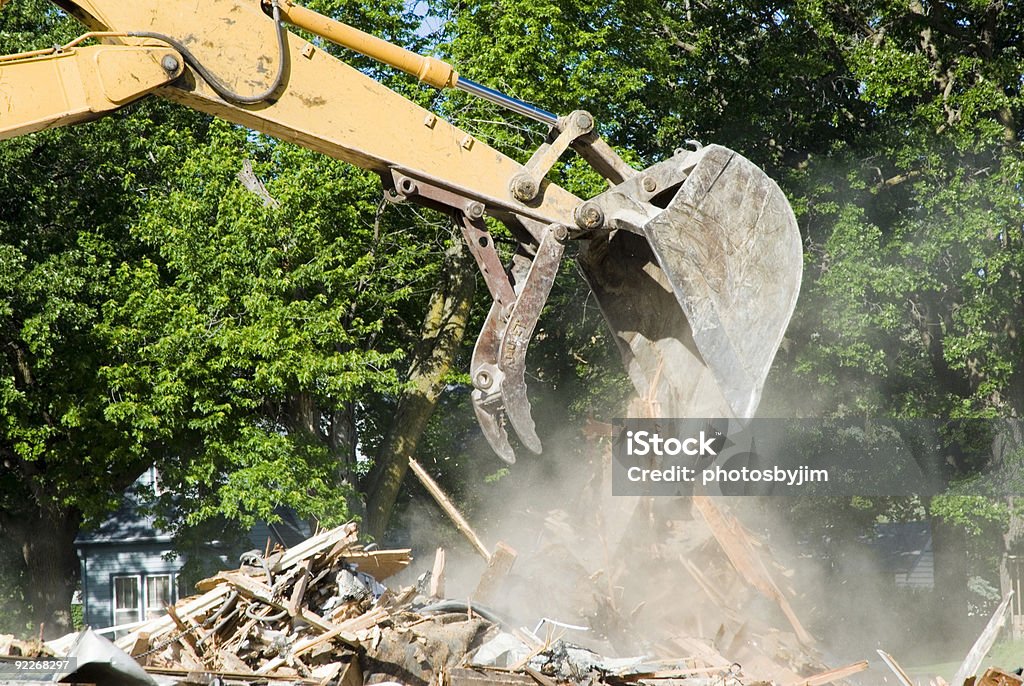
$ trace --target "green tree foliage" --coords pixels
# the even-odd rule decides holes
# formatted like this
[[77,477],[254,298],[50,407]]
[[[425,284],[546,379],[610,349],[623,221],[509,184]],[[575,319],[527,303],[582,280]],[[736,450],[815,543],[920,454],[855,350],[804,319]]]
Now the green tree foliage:
[[[380,211],[376,179],[314,155],[164,104],[145,103],[88,126],[27,136],[0,147],[0,366],[0,523],[7,541],[22,541],[40,527],[59,533],[54,578],[74,578],[74,561],[65,554],[80,523],[102,516],[144,466],[157,460],[187,522],[224,515],[245,523],[287,502],[309,515],[342,517],[357,499],[367,456],[383,445],[410,372],[402,356],[413,352],[451,240],[435,217]],[[466,75],[562,114],[580,108],[595,113],[601,133],[639,168],[666,156],[689,139],[726,144],[752,159],[778,180],[798,211],[807,257],[803,295],[764,400],[771,413],[979,417],[1022,413],[1020,358],[1022,205],[1020,8],[1016,3],[789,0],[783,2],[495,0],[419,3],[439,31],[426,34],[402,4],[321,1],[309,5],[405,45],[435,47]],[[618,412],[627,388],[598,312],[574,269],[563,269],[529,354],[531,395],[542,433]],[[437,95],[343,50],[325,46],[522,160],[543,140],[545,128],[456,94]],[[479,454],[463,377],[455,379],[421,447],[461,494],[479,481],[465,469],[468,455]],[[40,0],[18,0],[0,12],[0,52],[63,42],[79,31]],[[576,160],[553,169],[552,178],[585,197],[603,189],[601,180]],[[860,502],[834,504],[832,520],[869,524],[875,514],[901,506]],[[280,206],[267,205],[234,177],[247,159]],[[66,604],[66,592],[50,593],[29,599],[43,615]],[[947,500],[935,508],[950,517],[971,514]],[[479,297],[471,318],[478,323],[486,309]],[[466,369],[468,343],[452,368]]]
[[[4,579],[33,580],[22,588],[32,624],[45,623],[50,635],[69,629],[68,602],[79,567],[71,544],[80,527],[106,515],[144,468],[156,462],[166,491],[156,506],[171,529],[214,519],[246,525],[285,504],[327,523],[350,516],[365,463],[357,461],[357,445],[371,444],[386,427],[389,398],[399,393],[403,351],[413,343],[444,252],[448,233],[408,212],[382,211],[379,180],[358,170],[170,105],[148,100],[93,124],[35,134],[5,143],[0,154],[0,323],[4,351],[0,359],[0,457],[0,524],[4,543],[21,561]],[[5,53],[65,42],[82,30],[43,2],[25,2],[0,12],[0,51]],[[347,9],[365,27],[397,39],[413,36],[399,4],[352,4]],[[248,159],[276,201],[268,206],[235,177]],[[337,11],[340,4],[321,3],[320,10]]]
[[[137,435],[132,424],[110,418],[111,391],[98,377],[99,368],[125,359],[98,330],[121,264],[137,262],[145,252],[128,230],[152,190],[161,186],[164,171],[147,153],[163,149],[164,162],[173,166],[182,159],[176,153],[193,135],[202,135],[206,123],[166,107],[150,105],[74,131],[55,131],[6,142],[0,150],[0,315],[0,475],[0,541],[16,550],[21,564],[8,575],[22,580],[34,625],[45,622],[50,634],[71,626],[67,610],[78,565],[71,544],[82,521],[93,520],[108,511],[151,459],[151,444]],[[0,51],[9,52],[67,42],[78,30],[40,1],[7,6],[0,15]]]
[[[435,3],[448,31],[446,48],[464,73],[563,114],[579,107],[594,112],[605,138],[638,154],[640,165],[660,159],[691,138],[730,146],[760,164],[784,188],[797,213],[805,242],[806,264],[802,296],[761,405],[766,414],[977,418],[1021,415],[1021,268],[1024,219],[1021,134],[1022,9],[1014,3],[802,0],[778,2],[646,2],[576,3],[548,0],[541,2]],[[978,532],[1007,509],[986,497],[960,498],[965,488],[957,486],[946,496],[930,501],[863,499],[781,505],[798,527],[847,538],[870,528],[879,517],[916,518],[929,514]],[[534,128],[493,126],[493,112],[476,114],[477,130],[525,151],[539,140]],[[953,484],[979,467],[972,453],[979,435],[943,444]],[[558,348],[596,363],[603,337],[587,353],[587,337],[571,332]],[[598,187],[581,181],[571,164],[553,172],[556,179],[582,194]],[[572,408],[606,409],[607,387],[594,394],[573,395]],[[555,297],[579,307],[586,299],[562,281]],[[459,100],[456,113],[470,108]]]
[[[242,130],[215,122],[209,143],[192,148],[172,191],[150,203],[135,232],[160,258],[123,269],[103,330],[116,347],[134,351],[135,362],[101,370],[117,398],[109,413],[137,424],[175,448],[162,464],[165,479],[185,487],[175,497],[198,497],[184,509],[199,520],[216,513],[244,521],[267,516],[282,502],[325,520],[346,517],[347,509],[331,475],[339,471],[351,488],[357,475],[354,403],[364,395],[397,390],[398,378],[393,365],[402,353],[386,324],[396,325],[397,310],[418,288],[429,288],[434,269],[416,248],[415,233],[382,222],[379,181],[361,172],[291,146],[254,141]],[[239,183],[235,175],[250,152],[268,158],[256,166],[280,208],[268,207]]]

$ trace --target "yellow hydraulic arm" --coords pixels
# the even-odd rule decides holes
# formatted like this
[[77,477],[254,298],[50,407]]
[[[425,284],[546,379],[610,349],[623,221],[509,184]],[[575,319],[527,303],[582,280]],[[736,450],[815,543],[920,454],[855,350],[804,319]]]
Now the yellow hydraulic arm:
[[43,50],[0,58],[0,137],[9,138],[56,126],[72,124],[96,118],[106,112],[120,107],[172,81],[183,73],[178,53],[168,47],[102,46],[77,47],[84,39],[100,37],[104,34],[89,33],[58,49]]
[[[63,1],[56,3],[94,30],[92,36],[109,45],[133,46],[135,61],[111,47],[78,49],[74,44],[49,53],[12,57],[0,63],[0,92],[14,93],[25,102],[2,110],[0,137],[9,137],[40,128],[78,121],[118,107],[149,92],[388,176],[394,169],[413,179],[433,182],[495,210],[520,211],[540,222],[573,225],[572,211],[582,201],[557,186],[547,184],[539,201],[529,207],[512,199],[508,183],[523,166],[332,56],[284,29],[283,22],[290,16],[312,30],[338,35],[344,25],[283,0],[276,22],[259,0],[205,0],[201,3],[100,0]],[[419,56],[347,27],[354,48],[373,52],[437,85],[456,84],[458,75],[442,62]]]
[[[463,78],[446,62],[415,54],[286,0],[52,0],[91,31],[66,46],[0,57],[0,139],[96,118],[150,93],[377,172],[392,195],[454,212],[494,300],[472,359],[473,405],[485,435],[501,458],[515,460],[506,429],[511,425],[523,445],[537,453],[541,448],[526,396],[525,354],[569,238],[582,240],[580,262],[620,346],[631,378],[642,396],[669,409],[684,401],[705,416],[750,416],[757,404],[764,380],[794,306],[800,279],[800,240],[791,209],[778,187],[748,160],[720,146],[684,151],[641,172],[628,167],[595,133],[592,116],[580,110],[561,117]],[[549,137],[525,165],[515,161],[287,30],[286,24],[297,27],[401,69],[438,88],[459,88],[550,125]],[[570,145],[614,186],[586,202],[544,177]],[[483,220],[486,214],[503,221],[517,240],[518,247],[506,269]],[[647,316],[644,311],[660,302],[670,309]],[[81,46],[89,38],[100,44]]]

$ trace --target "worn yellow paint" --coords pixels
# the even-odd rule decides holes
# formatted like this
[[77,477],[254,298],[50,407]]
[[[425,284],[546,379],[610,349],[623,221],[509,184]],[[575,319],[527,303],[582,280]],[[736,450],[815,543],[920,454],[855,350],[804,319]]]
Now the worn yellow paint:
[[[557,185],[545,183],[538,198],[527,207],[512,198],[508,182],[525,167],[325,52],[308,49],[308,43],[288,33],[287,60],[283,83],[268,101],[254,105],[237,105],[224,100],[189,66],[175,83],[157,89],[154,94],[385,175],[396,168],[411,176],[429,180],[471,199],[483,202],[490,211],[521,214],[543,222],[573,226],[573,211],[582,201]],[[206,69],[229,88],[243,96],[260,93],[272,84],[279,60],[275,23],[262,11],[259,0],[204,0],[198,3],[181,0],[60,0],[58,4],[95,31],[147,32],[165,35],[182,43]],[[66,101],[62,116],[50,115],[49,125],[79,121],[98,111],[83,104],[95,100],[97,90],[125,97],[123,89],[136,74],[136,67],[125,63],[123,80],[104,73],[103,82],[50,66],[50,73],[37,75],[33,89],[16,85],[29,83],[28,77],[12,76],[19,109],[39,92],[38,83],[54,84],[41,88]],[[106,36],[104,42],[126,45],[153,45],[153,39]],[[24,70],[23,62],[2,67],[14,71]],[[54,102],[46,110],[58,112]],[[15,133],[42,128],[16,129]]]
[[53,127],[90,120],[140,97],[171,81],[181,70],[169,74],[161,67],[161,60],[165,55],[178,55],[167,47],[91,46],[0,63],[0,140]]

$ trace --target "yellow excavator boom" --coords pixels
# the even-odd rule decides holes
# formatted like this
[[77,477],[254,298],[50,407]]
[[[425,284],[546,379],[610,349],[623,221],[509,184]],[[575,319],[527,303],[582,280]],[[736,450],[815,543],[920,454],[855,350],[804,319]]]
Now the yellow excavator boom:
[[[719,146],[677,151],[671,158],[642,171],[631,168],[596,134],[592,116],[581,110],[562,117],[465,79],[443,60],[421,56],[286,0],[210,0],[187,4],[173,0],[53,0],[91,31],[66,46],[0,57],[0,139],[93,119],[150,93],[379,173],[391,199],[414,201],[454,213],[494,300],[471,362],[474,408],[485,435],[502,459],[515,460],[507,430],[510,425],[524,446],[537,453],[541,448],[525,391],[526,350],[569,240],[580,241],[580,262],[622,351],[631,379],[653,408],[712,416],[750,416],[756,408],[764,380],[795,304],[802,269],[799,233],[786,197],[764,173],[740,155]],[[437,88],[459,88],[549,125],[549,137],[525,164],[512,159],[288,30],[289,24],[396,67]],[[544,178],[570,146],[607,179],[613,187],[594,198],[582,199]],[[509,264],[504,266],[483,217],[501,219],[519,244]]]

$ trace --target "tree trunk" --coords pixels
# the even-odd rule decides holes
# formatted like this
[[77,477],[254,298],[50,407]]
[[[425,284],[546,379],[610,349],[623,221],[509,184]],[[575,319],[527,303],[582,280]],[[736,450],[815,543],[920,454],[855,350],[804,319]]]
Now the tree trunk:
[[0,528],[0,532],[21,552],[25,572],[24,599],[31,609],[30,618],[36,631],[42,626],[44,639],[52,639],[74,631],[71,615],[71,600],[80,572],[79,560],[73,544],[82,522],[77,510],[52,506],[43,506],[18,516],[10,515]]
[[934,574],[934,606],[940,615],[935,618],[937,624],[952,628],[947,634],[952,641],[960,637],[957,631],[967,628],[968,610],[967,594],[968,578],[966,540],[966,532],[961,526],[943,521],[941,517],[929,516],[932,539]]
[[400,397],[396,411],[376,459],[375,466],[368,480],[366,516],[363,531],[379,539],[385,533],[401,484],[408,469],[408,459],[414,455],[417,445],[444,387],[444,380],[449,372],[463,337],[472,302],[475,280],[472,257],[463,242],[459,239],[446,254],[441,283],[432,295],[408,372],[408,388]]
[[1015,640],[1021,638],[1020,608],[1024,607],[1024,603],[1020,597],[1021,568],[1017,559],[1024,548],[1024,508],[1019,497],[1010,496],[1006,498],[1009,515],[1009,521],[1002,537],[1003,547],[1001,552],[999,568],[1001,596],[1005,598],[1007,594],[1013,591],[1018,593],[1018,597],[1014,597],[1010,607],[1012,636]]

